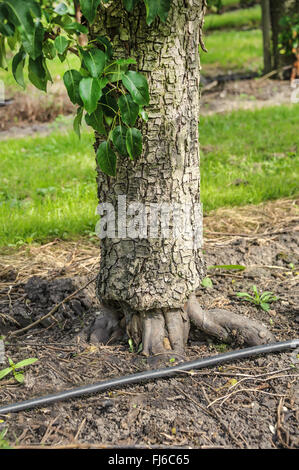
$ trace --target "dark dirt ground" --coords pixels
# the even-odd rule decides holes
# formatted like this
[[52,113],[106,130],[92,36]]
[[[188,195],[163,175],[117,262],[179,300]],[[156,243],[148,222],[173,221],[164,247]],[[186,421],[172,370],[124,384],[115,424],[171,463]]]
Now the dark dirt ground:
[[[14,448],[67,448],[71,447],[90,448],[116,447],[169,448],[174,447],[212,449],[221,448],[264,449],[299,448],[298,350],[261,356],[187,373],[182,372],[174,378],[133,385],[90,396],[57,403],[41,408],[0,416],[0,432],[6,430],[5,440]],[[277,341],[298,338],[299,314],[298,298],[299,252],[298,248],[299,228],[298,201],[283,200],[249,208],[220,210],[205,218],[205,255],[208,266],[218,264],[241,264],[247,267],[244,271],[230,271],[222,269],[209,269],[208,274],[214,285],[210,288],[200,288],[197,293],[200,302],[205,308],[221,307],[249,317],[261,320],[273,333]],[[7,376],[0,381],[0,401],[1,405],[137,372],[149,368],[146,358],[129,351],[127,341],[117,345],[97,346],[86,343],[86,330],[99,309],[92,283],[63,305],[50,318],[19,336],[6,337],[5,350],[6,361],[0,368],[6,368],[8,355],[15,362],[34,356],[39,360],[25,369],[25,384],[18,384],[13,377]],[[0,259],[0,330],[4,335],[28,324],[46,314],[56,305],[97,273],[99,258],[98,244],[82,240],[67,243],[56,240],[46,245],[26,247],[16,252],[5,251]],[[238,347],[221,344],[192,329],[186,353],[187,360],[215,355]],[[240,291],[250,292],[254,283],[260,291],[271,291],[280,297],[267,312],[237,298],[236,293]]]

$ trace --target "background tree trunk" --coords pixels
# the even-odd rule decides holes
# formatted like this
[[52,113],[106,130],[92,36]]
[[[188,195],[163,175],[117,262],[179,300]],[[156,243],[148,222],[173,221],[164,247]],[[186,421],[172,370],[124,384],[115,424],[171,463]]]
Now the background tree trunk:
[[[271,25],[272,29],[272,47],[273,61],[274,69],[282,69],[285,66],[290,65],[294,61],[294,57],[285,55],[286,54],[280,54],[278,46],[279,42],[279,35],[281,31],[281,27],[279,23],[280,19],[284,16],[291,16],[299,12],[299,0],[270,0]],[[280,70],[278,74],[281,79],[286,75],[282,70]],[[291,72],[287,71],[287,76],[289,76]]]
[[264,74],[268,73],[272,70],[271,39],[271,27],[270,4],[270,0],[261,0],[262,18],[263,45],[264,70],[263,71]]

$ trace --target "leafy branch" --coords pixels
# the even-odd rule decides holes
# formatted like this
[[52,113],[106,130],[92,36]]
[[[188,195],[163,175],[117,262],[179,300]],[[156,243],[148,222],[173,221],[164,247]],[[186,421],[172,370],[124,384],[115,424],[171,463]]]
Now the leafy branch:
[[[74,122],[74,130],[80,136],[80,128],[84,116],[86,124],[104,139],[98,148],[97,159],[100,169],[109,176],[116,176],[117,154],[134,160],[142,154],[142,135],[136,124],[138,119],[147,121],[148,117],[144,108],[149,104],[149,91],[146,77],[130,67],[137,67],[134,58],[117,59],[113,58],[113,46],[108,38],[101,36],[95,37],[84,46],[79,43],[82,34],[88,35],[89,27],[95,21],[100,3],[107,3],[107,0],[85,0],[65,1],[58,4],[52,1],[22,0],[0,0],[0,66],[8,71],[7,48],[14,53],[11,66],[14,78],[21,87],[25,88],[24,70],[27,66],[29,80],[35,87],[46,92],[48,83],[53,81],[46,63],[58,57],[61,62],[65,61],[68,54],[74,54],[80,58],[80,70],[71,69],[65,72],[63,79],[70,101],[78,107]],[[149,26],[158,16],[162,21],[166,21],[172,0],[144,0],[146,11],[146,20]],[[133,11],[139,0],[123,0],[123,6],[129,13]],[[85,24],[79,23],[80,15],[79,7],[83,16]]]

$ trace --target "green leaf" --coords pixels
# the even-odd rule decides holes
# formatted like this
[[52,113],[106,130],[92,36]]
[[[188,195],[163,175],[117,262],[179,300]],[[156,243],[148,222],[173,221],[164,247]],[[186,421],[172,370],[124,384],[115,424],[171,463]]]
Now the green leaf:
[[162,21],[165,22],[167,18],[170,8],[171,4],[171,0],[144,0],[146,8],[146,21],[149,26],[154,20],[158,15]]
[[7,63],[6,54],[5,41],[5,37],[1,36],[0,37],[0,67],[6,70],[7,70]]
[[258,296],[258,291],[256,286],[254,285],[253,284],[252,289],[256,296]]
[[111,176],[115,176],[116,174],[116,156],[114,152],[107,141],[106,141],[102,143],[101,143],[98,149],[97,154],[97,159],[100,169],[106,174]]
[[71,22],[73,23],[65,24],[64,26],[64,30],[71,33],[86,34],[88,34],[88,28],[85,26],[77,22]]
[[126,147],[129,155],[132,160],[141,155],[142,151],[142,136],[140,130],[139,130],[135,128],[130,128],[127,130],[126,137]]
[[30,365],[34,363],[39,360],[36,358],[29,358],[24,360],[23,360],[19,362],[16,365],[15,363],[15,368],[17,369]]
[[211,288],[213,287],[213,283],[211,279],[209,277],[205,277],[202,281],[201,284],[202,286],[207,288]]
[[83,52],[83,62],[85,66],[91,75],[91,76],[96,78],[97,77],[101,74],[104,69],[106,62],[106,54],[102,51],[101,50],[96,48],[93,48]]
[[118,104],[123,122],[129,126],[134,126],[135,123],[139,113],[139,107],[133,100],[129,94],[125,94],[127,95],[122,95],[118,100]]
[[128,341],[129,346],[129,350],[132,354],[134,352],[134,348],[133,341],[130,337]]
[[32,59],[36,59],[42,53],[42,42],[44,34],[44,30],[42,25],[38,20],[35,24],[33,17],[34,16],[39,19],[41,18],[41,10],[39,4],[32,0],[25,1],[21,0],[6,0],[5,3],[8,7],[10,12],[9,16],[11,21],[18,29],[20,33],[24,50],[30,55]]
[[97,43],[102,45],[104,47],[106,55],[109,58],[107,59],[111,59],[113,55],[113,48],[110,42],[106,37],[102,36],[97,36],[96,41],[97,39]]
[[127,58],[129,59],[119,59],[115,61],[114,61],[107,66],[105,70],[105,74],[109,77],[109,81],[113,83],[114,82],[121,81],[124,75],[127,71],[130,64],[136,64],[136,60],[132,58]]
[[245,266],[241,265],[211,265],[213,266],[208,266],[207,270],[219,268],[221,269],[232,270],[245,270],[246,268]]
[[44,36],[45,32],[43,26],[40,22],[39,22],[35,24],[33,32],[32,31],[32,36],[29,37],[25,35],[25,36],[21,33],[22,44],[25,50],[32,58],[33,59],[35,59],[42,55],[42,48]]
[[85,117],[86,124],[96,130],[99,134],[103,134],[106,135],[106,131],[103,120],[103,113],[102,109],[100,105],[98,105],[96,110],[92,113],[90,114],[86,114]]
[[7,375],[12,371],[12,367],[7,367],[9,368],[6,368],[0,371],[0,379],[1,379]]
[[29,72],[28,76],[31,83],[39,89],[46,91],[47,89],[47,83],[48,79],[47,76],[47,72],[44,66],[42,57],[38,57],[35,61],[30,56],[29,61],[29,67],[28,65]]
[[130,93],[133,99],[137,104],[141,105],[149,105],[149,94],[148,85],[146,77],[138,72],[132,71],[127,71],[122,78],[122,83]]
[[62,3],[58,4],[54,10],[54,12],[61,16],[62,16],[68,13],[68,8],[66,4]]
[[68,50],[66,49],[63,54],[58,54],[58,57],[61,63],[62,61],[62,64],[65,60],[66,59]]
[[85,108],[89,114],[93,113],[97,108],[98,102],[102,95],[102,88],[99,80],[92,77],[82,79],[79,85],[79,92],[84,104]]
[[128,154],[126,146],[126,136],[127,130],[124,126],[118,125],[120,126],[115,127],[112,133],[112,141],[115,147],[120,154],[124,156],[127,156]]
[[81,10],[84,16],[88,21],[91,25],[94,21],[95,17],[100,0],[80,0],[80,2]]
[[65,85],[70,99],[73,104],[79,104],[81,107],[83,104],[79,92],[79,83],[81,82],[82,78],[81,74],[77,71],[72,69],[64,73],[63,80]]
[[7,41],[8,45],[12,52],[13,51],[14,51],[18,42],[19,42],[19,35],[20,37],[18,30],[15,30],[15,32],[13,36],[11,36],[7,37]]
[[14,375],[15,379],[20,383],[23,383],[24,381],[24,374],[21,372],[15,372]]
[[4,4],[5,3],[1,3],[0,6],[0,33],[7,37],[12,36],[13,36],[15,31],[15,27],[13,23],[10,22],[9,18],[9,14],[8,10]]
[[69,40],[65,37],[60,35],[56,37],[54,43],[56,49],[58,53],[58,54],[62,55],[66,50],[69,44]]
[[139,115],[143,120],[143,121],[147,122],[148,120],[148,114],[141,106],[139,110]]
[[260,305],[260,306],[263,310],[268,312],[270,308],[270,305],[269,304],[265,302],[261,302]]
[[50,60],[53,60],[56,56],[57,52],[53,41],[48,39],[48,40],[44,42],[43,47],[43,52],[46,58]]
[[254,297],[247,293],[238,292],[236,295],[238,297],[246,301],[256,304],[256,299]]
[[26,54],[22,47],[19,52],[15,55],[12,61],[12,72],[14,77],[16,81],[21,87],[25,89],[25,84],[23,72],[24,67],[25,63],[25,60]]
[[125,8],[128,12],[132,12],[134,8],[138,1],[139,0],[123,0],[123,3]]
[[74,131],[80,139],[81,138],[81,134],[80,127],[82,122],[83,112],[83,108],[81,107],[79,107],[77,111],[77,113],[75,118],[73,122],[73,127]]
[[100,103],[102,107],[104,114],[104,115],[109,117],[114,118],[118,110],[118,106],[117,102],[115,98],[109,94],[109,88],[104,88],[103,91],[103,95],[100,100]]
[[15,364],[14,363],[10,357],[8,357],[8,361],[11,367],[14,368]]

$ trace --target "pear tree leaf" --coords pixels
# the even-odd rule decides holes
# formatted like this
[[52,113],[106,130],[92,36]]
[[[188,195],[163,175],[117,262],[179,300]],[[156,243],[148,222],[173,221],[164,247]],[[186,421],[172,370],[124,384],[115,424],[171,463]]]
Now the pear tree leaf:
[[112,141],[116,149],[121,155],[125,156],[129,155],[126,147],[126,136],[127,130],[125,126],[124,126],[118,125],[120,126],[115,127],[112,133]]
[[132,161],[133,160],[135,159],[142,154],[142,136],[140,130],[139,130],[135,128],[130,128],[127,130],[126,137],[126,145],[127,151]]
[[98,6],[99,6],[100,0],[80,0],[80,4],[82,13],[91,25],[94,22]]
[[81,74],[76,70],[72,69],[64,73],[63,80],[67,90],[69,98],[73,104],[78,104],[82,107],[83,103],[79,93],[79,85],[82,79],[82,78]]
[[100,134],[106,135],[106,131],[103,120],[103,111],[100,105],[98,105],[96,110],[92,113],[90,114],[86,114],[85,117],[86,124],[90,126]]
[[25,84],[23,72],[24,67],[26,54],[23,48],[21,48],[17,54],[14,57],[12,61],[12,72],[14,77],[16,81],[21,87],[25,89]]
[[74,131],[80,139],[81,137],[81,131],[80,129],[82,121],[83,113],[83,107],[79,107],[77,111],[77,113],[74,119],[73,123],[73,127]]
[[85,108],[88,113],[89,114],[93,113],[97,108],[98,102],[102,95],[102,87],[100,81],[96,78],[92,77],[83,78],[80,82],[79,87],[79,92]]
[[101,170],[106,174],[111,176],[115,176],[116,174],[116,156],[114,152],[107,141],[103,141],[100,145],[97,152],[97,161]]
[[171,0],[144,0],[146,8],[146,21],[149,26],[154,20],[158,15],[162,22],[165,22],[167,18],[170,8],[171,4]]
[[58,53],[58,54],[63,55],[66,50],[69,44],[69,40],[65,37],[61,35],[60,35],[56,37],[54,43],[56,49]]
[[62,16],[68,13],[68,9],[67,5],[63,3],[60,3],[55,7],[54,12],[56,13],[60,16]]
[[101,50],[94,47],[94,48],[88,50],[83,52],[83,62],[85,66],[89,72],[91,76],[96,78],[103,72],[106,62],[106,58],[107,60],[106,54]]
[[149,92],[147,80],[145,76],[138,72],[132,71],[127,71],[122,77],[122,82],[125,87],[131,95],[133,100],[139,105],[143,106],[149,104]]
[[139,107],[133,100],[129,94],[125,94],[127,95],[122,95],[118,100],[118,104],[123,122],[129,126],[134,126],[135,123],[139,113]]

